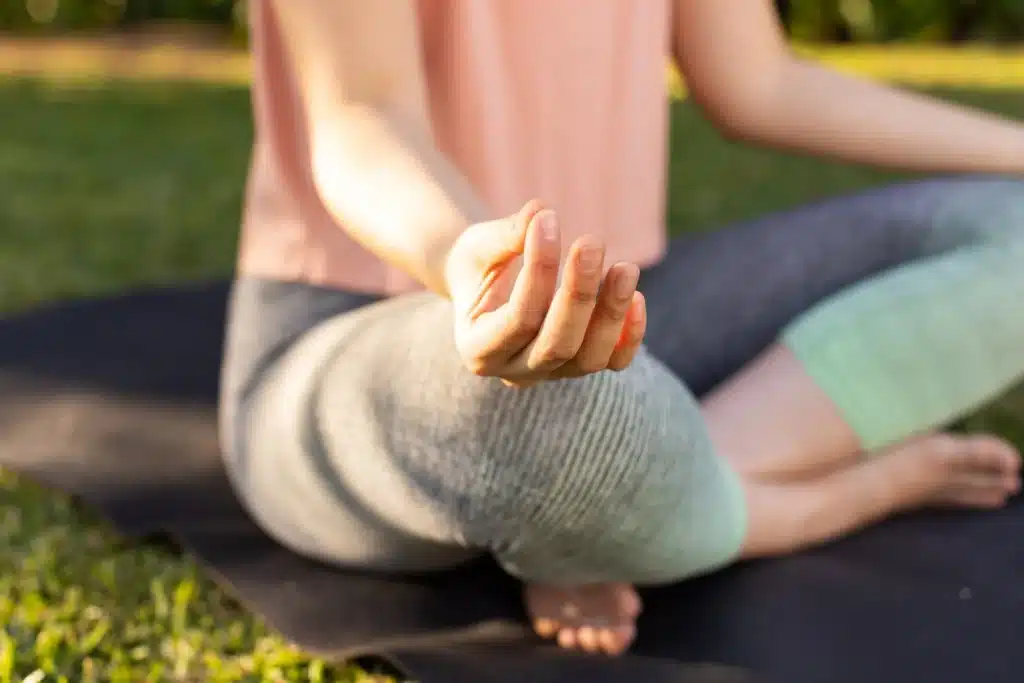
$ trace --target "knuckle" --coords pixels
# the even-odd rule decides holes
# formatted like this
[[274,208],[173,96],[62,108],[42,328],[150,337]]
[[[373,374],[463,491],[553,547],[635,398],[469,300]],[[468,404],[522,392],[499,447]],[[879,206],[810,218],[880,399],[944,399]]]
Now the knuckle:
[[569,297],[572,302],[579,305],[591,305],[596,302],[598,292],[597,288],[593,288],[581,286],[577,286],[569,289]]
[[614,371],[619,372],[624,370],[630,366],[635,357],[635,349],[630,348],[630,349],[614,354],[609,363],[608,368]]
[[636,325],[630,325],[625,328],[622,335],[621,347],[627,349],[632,348],[639,345],[642,340],[644,332],[642,328]]
[[532,260],[527,267],[530,271],[530,276],[542,279],[548,278],[553,279],[557,278],[560,270],[560,264],[556,255],[542,255],[541,257]]
[[608,364],[608,369],[615,372],[620,372],[624,370],[628,367],[630,363],[630,359],[614,359]]
[[608,364],[603,362],[599,359],[595,358],[580,358],[575,362],[576,368],[581,375],[587,375],[599,372],[607,368]]
[[632,326],[628,333],[629,344],[636,347],[640,347],[644,342],[647,332],[646,325],[639,323]]
[[618,303],[608,303],[603,309],[602,314],[604,318],[610,321],[618,323],[622,323],[626,320],[628,313],[628,306],[622,305]]
[[484,358],[475,357],[467,360],[465,364],[469,371],[474,375],[480,377],[489,377],[492,373],[492,369],[489,363]]
[[542,310],[534,308],[523,308],[517,311],[513,318],[511,326],[514,334],[535,336],[541,330],[545,316]]
[[576,350],[566,345],[554,345],[543,349],[537,354],[536,361],[537,365],[542,366],[547,366],[557,364],[563,364],[572,360],[575,356]]

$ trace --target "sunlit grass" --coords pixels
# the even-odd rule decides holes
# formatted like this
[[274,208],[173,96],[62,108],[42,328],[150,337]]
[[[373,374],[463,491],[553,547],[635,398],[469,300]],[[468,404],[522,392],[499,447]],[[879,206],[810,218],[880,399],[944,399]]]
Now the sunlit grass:
[[[1000,50],[981,48],[936,48],[920,46],[887,47],[863,46],[840,47],[799,45],[795,48],[800,54],[851,74],[918,87],[968,88],[973,90],[1024,91],[1024,49]],[[674,68],[669,66],[669,86],[674,97],[679,98],[685,94],[682,80]]]
[[0,74],[30,76],[61,82],[101,82],[111,79],[162,79],[237,85],[247,83],[251,73],[247,52],[226,47],[182,47],[171,44],[134,45],[124,41],[118,42],[83,39],[51,41],[16,39],[0,40]]
[[[143,47],[89,40],[37,41],[0,39],[0,73],[41,77],[61,81],[103,81],[109,78],[128,79],[178,79],[235,85],[247,83],[251,75],[250,59],[245,51],[226,47],[185,48],[169,44],[159,44]],[[1007,90],[1024,89],[1024,48],[1000,49],[981,47],[951,48],[923,46],[840,46],[797,45],[795,49],[801,54],[848,72],[917,86]],[[673,68],[669,67],[671,88],[676,96],[682,95],[681,81]]]

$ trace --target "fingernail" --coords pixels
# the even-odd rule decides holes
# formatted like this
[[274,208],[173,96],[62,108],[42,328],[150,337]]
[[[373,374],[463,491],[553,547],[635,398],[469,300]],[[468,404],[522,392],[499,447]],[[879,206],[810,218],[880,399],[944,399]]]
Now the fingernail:
[[538,221],[542,236],[547,241],[555,241],[557,238],[557,223],[554,211],[546,210],[537,214],[536,219]]
[[621,299],[625,299],[631,297],[637,284],[639,276],[639,268],[634,264],[628,264],[620,273],[614,286],[614,290],[617,297]]
[[584,272],[591,273],[597,270],[600,266],[602,258],[602,249],[598,246],[587,246],[582,249],[579,255],[579,266]]

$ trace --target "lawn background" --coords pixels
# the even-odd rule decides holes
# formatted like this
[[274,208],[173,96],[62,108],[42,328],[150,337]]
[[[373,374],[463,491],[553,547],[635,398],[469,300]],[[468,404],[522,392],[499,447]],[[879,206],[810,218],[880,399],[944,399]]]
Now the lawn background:
[[[227,276],[231,271],[251,129],[244,57],[226,51],[201,56],[157,45],[126,69],[126,60],[100,45],[0,42],[0,105],[5,133],[0,144],[0,314],[61,298],[109,293],[140,285]],[[125,546],[95,516],[0,470],[0,683],[19,680],[48,681],[366,681],[370,675],[353,668],[334,669],[302,657],[248,616],[200,574],[193,564],[160,550]],[[697,230],[896,179],[902,176],[743,148],[720,140],[688,102],[673,104],[670,218],[677,230]],[[810,54],[848,70],[942,89],[940,95],[1024,119],[1024,60],[1020,54],[980,50],[956,53],[931,49],[806,49]],[[1024,401],[1013,396],[974,421],[978,425],[992,425],[1024,445]]]

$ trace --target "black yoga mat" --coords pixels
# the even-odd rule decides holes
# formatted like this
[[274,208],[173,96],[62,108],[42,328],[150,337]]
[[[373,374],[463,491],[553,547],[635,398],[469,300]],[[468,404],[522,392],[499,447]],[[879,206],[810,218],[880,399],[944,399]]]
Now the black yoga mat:
[[306,650],[336,658],[375,655],[390,661],[421,683],[584,682],[704,683],[753,680],[774,683],[1018,683],[1024,673],[1024,580],[1024,503],[998,512],[915,516],[896,520],[826,548],[781,560],[745,564],[706,578],[647,592],[637,645],[629,656],[615,659],[566,653],[535,640],[526,627],[516,585],[487,561],[433,577],[401,578],[346,573],[299,558],[272,542],[255,527],[235,501],[216,454],[215,405],[227,286],[216,283],[188,288],[145,291],[109,299],[72,302],[0,321],[0,463],[51,487],[74,494],[104,513],[128,536],[170,532],[249,608]]

